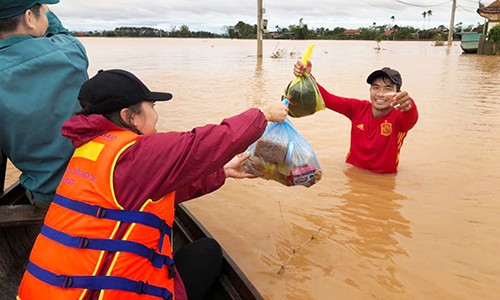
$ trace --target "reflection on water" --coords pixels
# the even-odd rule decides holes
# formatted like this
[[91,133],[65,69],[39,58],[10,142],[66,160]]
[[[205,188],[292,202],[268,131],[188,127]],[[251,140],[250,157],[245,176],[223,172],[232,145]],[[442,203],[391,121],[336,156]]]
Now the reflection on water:
[[340,212],[340,221],[343,225],[334,240],[367,260],[362,259],[358,266],[360,272],[372,277],[378,284],[391,291],[399,293],[404,291],[404,286],[398,279],[394,266],[397,256],[403,255],[408,257],[407,253],[397,240],[401,237],[411,238],[410,222],[400,214],[401,202],[407,198],[395,191],[396,175],[381,175],[369,173],[352,167],[343,171],[348,179],[350,191],[342,195],[343,203],[334,209]]
[[[266,86],[264,82],[263,75],[264,70],[263,69],[263,59],[261,58],[256,58],[256,63],[255,68],[254,77],[251,83],[252,89],[254,91],[253,96],[254,99],[265,99],[266,92],[265,87]],[[263,103],[260,102],[262,101],[255,100],[254,102],[249,105],[250,106],[256,106],[256,107]]]
[[[430,42],[382,42],[383,51],[373,51],[373,41],[314,41],[313,74],[328,90],[342,96],[368,99],[368,86],[365,81],[370,72],[385,66],[394,67],[402,73],[403,87],[416,101],[420,114],[419,122],[409,133],[401,152],[399,173],[395,175],[375,175],[346,165],[343,161],[348,150],[350,124],[346,118],[331,111],[321,111],[312,116],[292,120],[293,124],[313,147],[323,170],[323,179],[311,188],[287,187],[275,182],[262,180],[230,180],[217,192],[189,202],[187,206],[220,242],[266,299],[437,299],[497,299],[500,294],[500,201],[500,97],[500,57],[463,55],[457,42],[451,47],[434,47]],[[160,130],[189,130],[194,126],[219,122],[224,118],[266,101],[279,101],[284,89],[293,78],[292,67],[298,57],[269,58],[277,48],[298,54],[308,46],[308,41],[264,41],[264,58],[255,58],[256,41],[208,39],[120,39],[84,38],[83,42],[89,55],[91,76],[99,69],[124,68],[134,72],[153,89],[172,92],[174,99],[156,105],[160,119],[158,125]],[[18,176],[11,170],[9,180]],[[284,272],[277,274],[284,264]]]
[[[399,278],[397,264],[400,257],[410,257],[399,240],[412,238],[410,223],[401,213],[402,204],[407,198],[396,191],[396,176],[374,174],[352,167],[348,167],[343,170],[341,179],[345,179],[348,189],[341,193],[323,193],[319,196],[326,200],[323,207],[315,207],[312,213],[306,209],[298,209],[282,204],[293,199],[282,199],[278,196],[277,208],[281,221],[279,225],[271,228],[274,252],[261,254],[262,263],[275,274],[261,272],[260,277],[265,277],[278,291],[279,299],[329,299],[327,295],[340,290],[347,299],[366,299],[366,294],[370,294],[377,299],[387,299],[395,297],[402,300],[407,297],[405,285]],[[361,290],[365,292],[365,297],[352,291]],[[291,281],[297,283],[289,286],[283,283]],[[315,280],[326,284],[312,284]]]

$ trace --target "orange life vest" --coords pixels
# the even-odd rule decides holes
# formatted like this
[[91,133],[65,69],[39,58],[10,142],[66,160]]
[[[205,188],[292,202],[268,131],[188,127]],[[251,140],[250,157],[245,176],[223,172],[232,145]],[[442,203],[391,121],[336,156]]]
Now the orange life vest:
[[[174,192],[157,201],[150,199],[135,199],[144,203],[139,211],[126,211],[118,202],[114,193],[113,176],[115,164],[122,153],[140,137],[129,131],[113,131],[102,135],[76,149],[57,191],[54,200],[49,209],[41,232],[37,238],[30,256],[30,261],[20,286],[18,296],[19,300],[36,299],[84,299],[90,290],[99,290],[99,299],[175,299],[173,278],[174,274],[170,236],[174,218]],[[103,270],[103,261],[111,255],[113,261]],[[121,236],[116,236],[120,226],[126,226],[126,232]]]

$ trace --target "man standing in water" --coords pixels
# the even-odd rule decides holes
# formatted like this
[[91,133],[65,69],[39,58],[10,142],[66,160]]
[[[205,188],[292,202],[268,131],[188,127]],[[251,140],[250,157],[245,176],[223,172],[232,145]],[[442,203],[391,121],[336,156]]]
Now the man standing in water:
[[[416,123],[418,119],[418,112],[414,101],[406,91],[401,91],[402,81],[400,73],[393,69],[385,67],[371,73],[367,78],[367,82],[370,86],[370,101],[341,97],[331,94],[318,84],[320,92],[325,102],[326,107],[344,115],[351,120],[351,133],[350,150],[346,158],[346,162],[360,168],[379,173],[396,173],[398,167],[400,150],[407,133]],[[305,73],[311,73],[312,65],[309,60],[305,66],[300,60],[294,66],[294,76],[301,76]]]
[[20,181],[31,201],[38,207],[48,207],[74,150],[70,142],[61,136],[61,125],[77,111],[81,109],[77,97],[81,84],[89,78],[87,73],[88,61],[84,46],[64,28],[59,20],[49,9],[47,4],[56,4],[60,0],[0,0],[0,149],[21,172]]

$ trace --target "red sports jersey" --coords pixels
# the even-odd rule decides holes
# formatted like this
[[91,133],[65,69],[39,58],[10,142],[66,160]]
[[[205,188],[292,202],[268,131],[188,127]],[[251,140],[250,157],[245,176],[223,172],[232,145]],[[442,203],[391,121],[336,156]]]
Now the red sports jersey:
[[399,162],[399,153],[407,133],[416,123],[418,119],[418,110],[412,98],[412,108],[406,112],[402,112],[393,108],[386,117],[376,118],[372,117],[372,105],[370,101],[339,97],[328,92],[324,88],[318,84],[320,92],[325,102],[326,107],[344,115],[351,120],[351,133],[350,150],[346,158],[346,162],[363,169],[378,173],[396,173]]

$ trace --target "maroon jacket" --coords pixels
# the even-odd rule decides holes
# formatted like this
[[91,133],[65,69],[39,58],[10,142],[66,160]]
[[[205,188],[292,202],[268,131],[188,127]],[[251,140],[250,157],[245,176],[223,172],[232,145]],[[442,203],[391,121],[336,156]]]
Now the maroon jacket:
[[[267,125],[267,121],[263,113],[257,109],[250,109],[238,115],[223,120],[220,125],[207,125],[195,128],[189,132],[167,132],[139,138],[134,144],[122,153],[117,162],[114,174],[114,189],[117,200],[126,210],[138,210],[147,199],[157,200],[165,195],[176,191],[176,204],[217,190],[225,183],[225,176],[223,166],[236,155],[243,152],[262,135]],[[78,115],[64,122],[62,131],[63,135],[71,140],[72,144],[76,148],[109,131],[124,130],[100,115],[92,115],[88,116]],[[176,300],[187,299],[182,282],[176,276]],[[102,269],[108,269],[112,257],[108,256]],[[119,229],[119,235],[126,231],[126,227]],[[95,299],[95,293],[89,299]]]

